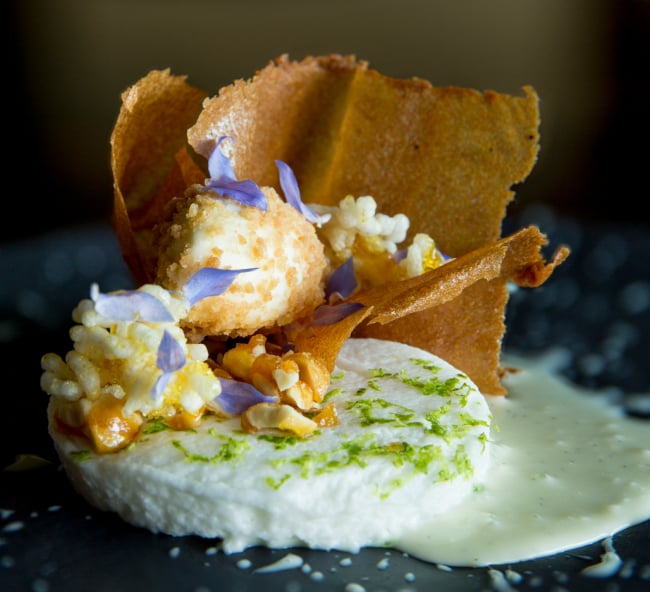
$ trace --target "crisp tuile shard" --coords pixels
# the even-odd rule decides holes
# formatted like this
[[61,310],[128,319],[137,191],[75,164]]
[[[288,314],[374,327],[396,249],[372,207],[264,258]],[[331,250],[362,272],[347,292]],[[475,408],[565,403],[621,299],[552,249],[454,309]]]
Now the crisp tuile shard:
[[111,139],[115,193],[114,222],[123,253],[136,281],[150,280],[156,256],[150,249],[150,233],[169,201],[205,176],[205,161],[221,135],[237,137],[229,153],[236,175],[279,190],[275,160],[286,162],[295,173],[304,201],[333,205],[348,194],[374,196],[382,213],[405,213],[411,221],[410,235],[422,231],[434,237],[440,249],[456,259],[424,276],[358,295],[365,308],[331,326],[306,328],[297,338],[298,347],[320,356],[332,367],[340,346],[351,333],[407,342],[439,355],[469,375],[485,393],[503,394],[499,361],[509,280],[530,288],[542,284],[569,253],[563,246],[548,263],[540,253],[547,238],[533,226],[501,240],[501,225],[515,185],[525,179],[536,162],[539,145],[539,98],[531,87],[524,87],[520,96],[449,87],[436,87],[421,79],[398,80],[384,76],[354,56],[330,55],[293,61],[282,54],[247,80],[236,80],[211,97],[166,71],[153,71],[124,93],[122,108]]

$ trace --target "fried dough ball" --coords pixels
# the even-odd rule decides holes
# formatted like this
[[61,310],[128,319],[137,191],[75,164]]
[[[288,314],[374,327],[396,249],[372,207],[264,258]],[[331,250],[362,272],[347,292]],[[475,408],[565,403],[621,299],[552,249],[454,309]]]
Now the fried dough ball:
[[188,190],[186,198],[173,201],[171,217],[156,228],[155,235],[159,254],[156,281],[167,289],[179,289],[201,267],[214,267],[224,269],[257,269],[240,274],[222,295],[207,298],[195,304],[183,322],[189,339],[197,342],[207,336],[241,337],[250,335],[260,330],[288,324],[308,314],[324,300],[324,274],[327,264],[322,243],[318,240],[314,227],[293,207],[281,199],[273,188],[262,187],[268,206],[267,211],[243,204],[228,197],[223,198],[198,186]]

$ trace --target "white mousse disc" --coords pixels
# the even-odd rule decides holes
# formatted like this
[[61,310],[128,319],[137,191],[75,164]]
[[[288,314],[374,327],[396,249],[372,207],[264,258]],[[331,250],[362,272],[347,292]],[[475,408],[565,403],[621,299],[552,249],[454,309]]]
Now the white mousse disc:
[[388,545],[423,521],[428,520],[461,503],[480,483],[489,467],[490,410],[484,398],[467,376],[432,354],[404,344],[372,339],[349,339],[340,352],[326,401],[335,404],[339,423],[303,438],[282,434],[244,433],[239,418],[223,419],[208,414],[196,430],[155,429],[161,424],[149,423],[135,443],[116,453],[100,454],[89,452],[87,444],[58,432],[50,421],[50,432],[66,472],[77,490],[95,507],[116,512],[127,522],[171,535],[194,535],[223,539],[223,549],[230,554],[258,544],[276,548],[299,546],[357,552],[361,547]]

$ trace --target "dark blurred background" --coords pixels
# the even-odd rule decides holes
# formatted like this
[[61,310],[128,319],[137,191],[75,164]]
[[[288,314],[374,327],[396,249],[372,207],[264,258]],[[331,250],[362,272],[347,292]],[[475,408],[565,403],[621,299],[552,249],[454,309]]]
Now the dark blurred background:
[[540,201],[585,219],[645,222],[637,207],[649,197],[645,175],[650,155],[647,103],[650,96],[650,1],[644,0],[365,0],[109,0],[21,0],[2,4],[9,13],[5,20],[5,98],[10,103],[6,111],[4,143],[10,157],[4,168],[3,241],[28,237],[56,227],[106,219],[110,212],[112,185],[109,167],[109,136],[120,105],[120,93],[151,69],[170,67],[174,74],[187,74],[189,82],[211,93],[238,78],[247,78],[280,53],[295,58],[332,52],[354,54],[382,73],[396,77],[420,76],[437,85],[456,85],[514,93],[527,83],[541,95],[542,147],[537,167],[517,192],[517,207]]

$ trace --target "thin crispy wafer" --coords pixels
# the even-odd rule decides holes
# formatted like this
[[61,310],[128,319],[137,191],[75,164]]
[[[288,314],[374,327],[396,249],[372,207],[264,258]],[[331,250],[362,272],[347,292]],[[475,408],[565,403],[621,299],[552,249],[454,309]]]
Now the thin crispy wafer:
[[237,177],[280,189],[274,160],[286,161],[296,173],[304,201],[335,205],[346,195],[373,195],[384,214],[405,213],[411,220],[410,236],[421,231],[433,236],[440,250],[457,259],[438,270],[358,296],[368,307],[333,326],[313,328],[300,336],[300,347],[333,362],[343,340],[352,333],[407,342],[436,353],[467,373],[486,392],[501,393],[499,358],[509,280],[528,286],[540,285],[569,252],[562,248],[548,264],[540,254],[547,238],[532,227],[500,241],[501,225],[513,186],[526,178],[537,158],[539,117],[537,96],[532,88],[526,86],[521,97],[449,87],[435,87],[421,79],[401,80],[386,77],[351,56],[330,55],[294,61],[282,55],[247,80],[236,81],[202,103],[204,94],[168,72],[153,71],[124,94],[122,110],[112,137],[116,227],[127,260],[135,276],[149,280],[156,254],[151,252],[148,234],[169,200],[191,183],[200,182],[205,167],[185,148],[185,137],[199,157],[207,158],[221,135],[235,138],[226,147]]
[[[148,233],[153,222],[140,223],[138,232],[134,232],[133,220],[137,211],[142,211],[154,197],[163,202],[177,194],[178,183],[169,182],[174,170],[178,165],[175,156],[186,143],[186,131],[199,114],[205,93],[187,84],[184,76],[172,76],[168,70],[152,71],[124,92],[120,111],[111,135],[111,163],[114,185],[114,225],[126,261],[137,283],[144,283],[151,280],[152,270],[147,262],[153,257],[148,248],[151,243]],[[167,192],[162,197],[160,189],[167,185]]]
[[334,324],[315,326],[311,325],[306,327],[301,331],[297,333],[293,341],[297,351],[309,352],[323,361],[330,372],[333,371],[338,354],[346,339],[350,337],[356,327],[366,319],[371,312],[371,307],[362,307]]
[[234,168],[240,178],[249,178],[277,188],[278,181],[273,159],[282,159],[294,169],[305,201],[335,205],[346,195],[373,195],[381,211],[389,214],[406,213],[411,221],[411,232],[425,232],[433,236],[444,253],[455,257],[499,238],[506,205],[514,197],[510,187],[526,178],[537,157],[539,116],[537,96],[531,87],[525,87],[523,97],[451,87],[435,87],[420,79],[402,80],[386,77],[350,56],[331,55],[291,61],[284,55],[257,73],[251,80],[234,82],[209,101],[187,136],[197,152],[207,157],[219,136],[230,135],[237,139],[230,150]]
[[355,298],[373,309],[365,324],[356,328],[356,335],[389,339],[406,343],[431,351],[467,373],[484,393],[504,394],[505,390],[500,381],[502,373],[499,362],[502,336],[505,329],[505,310],[508,296],[507,281],[513,281],[521,286],[532,287],[540,285],[569,254],[567,247],[560,247],[547,263],[540,252],[547,243],[546,237],[533,225],[494,243],[471,252],[443,266],[410,280],[386,286],[384,290],[371,290]]

